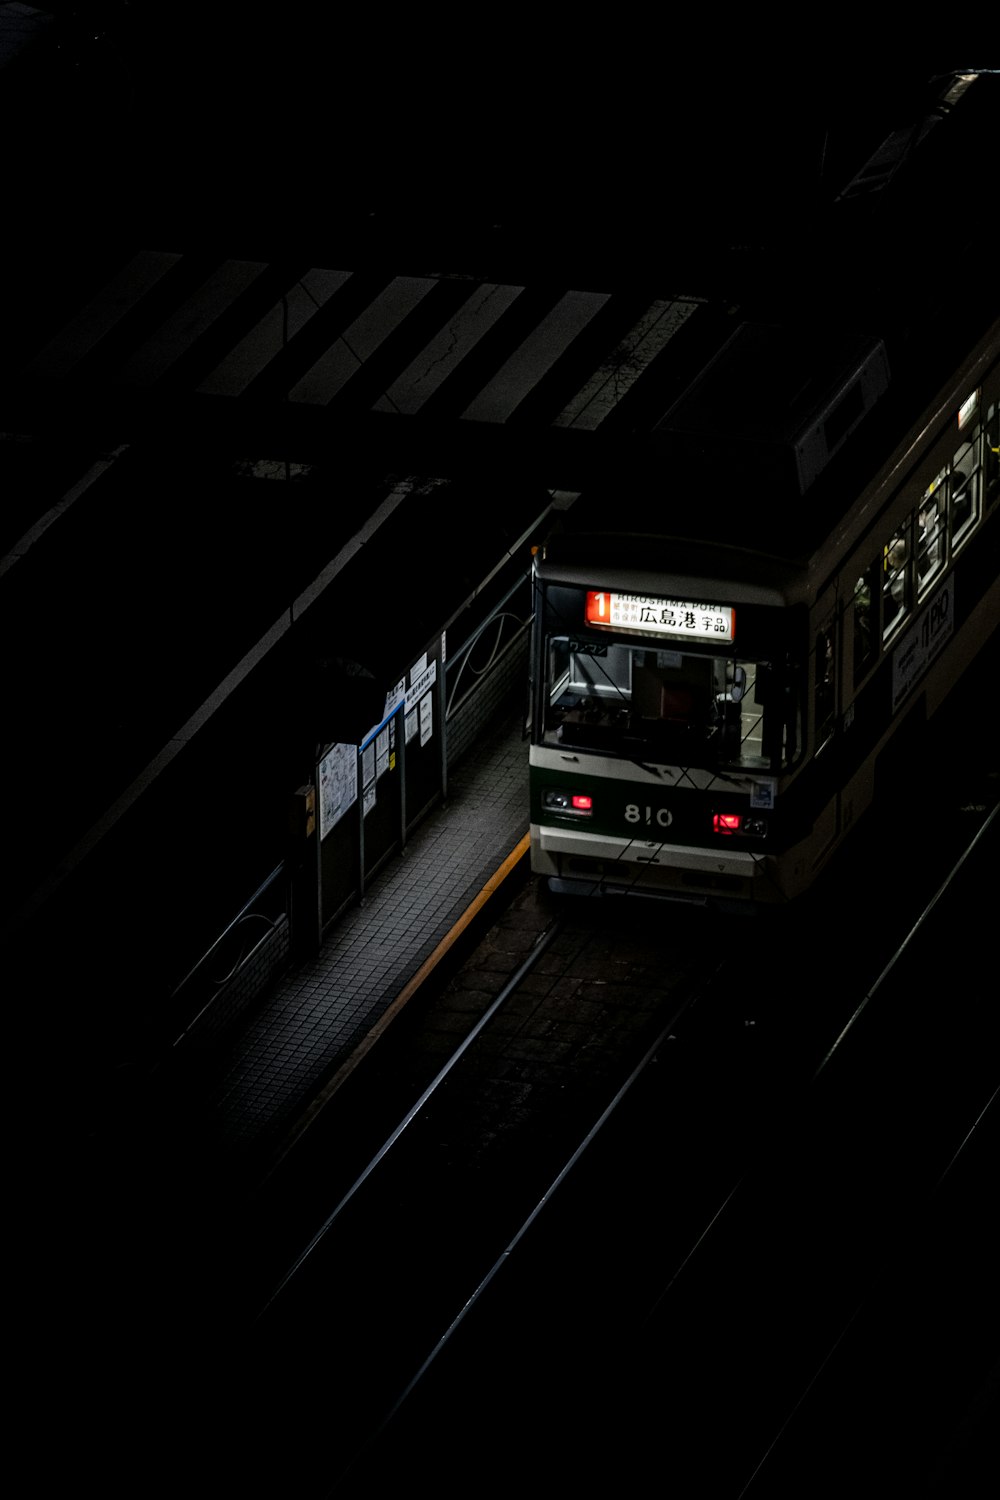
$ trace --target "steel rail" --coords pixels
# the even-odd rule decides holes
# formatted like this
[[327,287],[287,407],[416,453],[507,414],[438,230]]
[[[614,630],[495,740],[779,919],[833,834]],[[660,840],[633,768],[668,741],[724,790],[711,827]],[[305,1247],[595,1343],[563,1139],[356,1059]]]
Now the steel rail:
[[[816,1385],[846,1339],[871,1299],[867,1295],[859,1298],[836,1335],[831,1341],[771,1438],[736,1497],[741,1500],[747,1495]],[[1000,1098],[1000,1087],[997,1087],[985,1102],[951,1154],[948,1162],[927,1196],[927,1204],[931,1202],[942,1189],[971,1145],[990,1112]]]
[[721,968],[721,963],[702,988],[689,995],[673,1014],[564,1163],[499,1255],[442,1334],[384,1417],[351,1462],[350,1470],[384,1432],[419,1385],[477,1303],[502,1270],[511,1263],[511,1257],[558,1190],[568,1179],[594,1141],[672,1036],[681,1017],[691,1010],[711,986],[712,981]]
[[375,1153],[276,1284],[254,1320],[259,1321],[265,1317],[333,1227],[342,1213],[448,1077],[489,1023],[531,971],[562,928],[562,922],[557,919],[539,937],[528,955],[487,1009]]

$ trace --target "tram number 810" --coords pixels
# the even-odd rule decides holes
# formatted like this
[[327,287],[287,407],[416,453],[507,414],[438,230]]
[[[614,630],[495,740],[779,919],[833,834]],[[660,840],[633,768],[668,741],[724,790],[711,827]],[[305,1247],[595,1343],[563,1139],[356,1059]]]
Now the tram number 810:
[[671,811],[665,807],[653,809],[648,805],[643,808],[633,802],[625,805],[625,821],[633,825],[644,821],[646,826],[652,826],[654,822],[658,827],[663,828],[669,827],[673,820]]

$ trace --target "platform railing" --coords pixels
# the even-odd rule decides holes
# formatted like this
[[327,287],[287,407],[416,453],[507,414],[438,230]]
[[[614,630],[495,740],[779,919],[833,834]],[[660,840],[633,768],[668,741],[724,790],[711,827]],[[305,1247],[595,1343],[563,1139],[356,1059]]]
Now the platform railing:
[[[526,672],[528,642],[530,635],[530,586],[524,576],[519,576],[489,614],[457,649],[450,646],[446,668],[446,712],[448,765],[452,767],[508,699],[519,701]],[[523,608],[518,607],[516,596],[523,590],[526,595]]]
[[184,1020],[171,1043],[174,1048],[197,1032],[217,1034],[263,989],[288,958],[290,945],[289,926],[289,881],[284,861],[273,870],[229,924],[190,969],[171,994],[170,1014]]

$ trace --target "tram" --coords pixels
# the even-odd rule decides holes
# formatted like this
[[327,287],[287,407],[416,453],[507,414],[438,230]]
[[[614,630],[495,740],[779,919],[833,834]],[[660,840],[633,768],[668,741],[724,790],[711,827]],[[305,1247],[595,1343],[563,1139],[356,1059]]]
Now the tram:
[[[926,382],[894,381],[885,342],[828,330],[823,338],[744,321],[648,437],[642,460],[593,492],[580,491],[534,556],[530,761],[531,868],[557,892],[610,895],[639,894],[749,908],[791,901],[807,890],[994,631],[1000,609],[1000,322]],[[755,395],[782,419],[768,430],[751,420]]]

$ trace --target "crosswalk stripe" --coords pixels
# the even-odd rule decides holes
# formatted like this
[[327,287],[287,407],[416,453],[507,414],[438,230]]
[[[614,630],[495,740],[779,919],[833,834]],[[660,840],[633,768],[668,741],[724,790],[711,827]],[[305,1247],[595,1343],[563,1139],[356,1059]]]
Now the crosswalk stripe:
[[329,347],[290,390],[289,400],[324,405],[332,401],[343,387],[435,285],[434,279],[401,276],[395,278]]
[[227,260],[188,298],[166,320],[130,357],[117,373],[117,382],[129,386],[149,386],[165,374],[194,343],[266,269],[266,263],[242,260]]
[[372,409],[379,412],[397,412],[408,415],[418,412],[431,395],[437,390],[523,291],[522,287],[483,283],[453,318],[448,322],[375,403]]
[[27,364],[25,375],[59,381],[68,377],[84,357],[92,351],[142,300],[182,258],[179,254],[143,250],[133,257],[72,320],[41,348]]
[[[297,267],[246,259],[206,262],[197,257],[152,251],[136,255],[64,329],[35,355],[28,369],[50,391],[52,377],[85,378],[108,394],[154,388],[164,379],[194,397],[211,397],[271,410],[281,422],[283,408],[330,408],[333,417],[354,421],[362,416],[420,418],[437,429],[451,421],[467,432],[476,424],[590,432],[606,426],[655,423],[673,375],[659,358],[704,302],[693,296],[642,298],[637,294],[426,274],[391,274],[332,266]],[[678,370],[690,361],[691,350],[678,347]]]
[[627,336],[595,372],[554,420],[555,426],[594,430],[618,404],[699,304],[693,301],[657,301],[652,303]]
[[501,423],[507,419],[546,371],[550,369],[571,341],[609,300],[609,294],[568,291],[538,324],[461,414],[465,420]]
[[289,289],[285,297],[275,304],[255,326],[204,379],[197,388],[202,393],[234,397],[239,396],[271,361],[350,277],[351,272],[313,267]]

